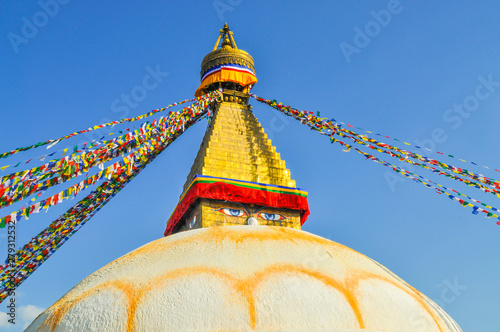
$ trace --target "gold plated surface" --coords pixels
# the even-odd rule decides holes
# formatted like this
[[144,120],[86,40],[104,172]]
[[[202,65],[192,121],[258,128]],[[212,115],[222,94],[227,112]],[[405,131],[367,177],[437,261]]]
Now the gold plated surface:
[[183,193],[197,174],[253,182],[290,187],[296,187],[295,181],[291,179],[290,173],[276,149],[271,143],[260,124],[247,106],[233,102],[223,102],[218,104],[211,123],[206,133],[183,189]]

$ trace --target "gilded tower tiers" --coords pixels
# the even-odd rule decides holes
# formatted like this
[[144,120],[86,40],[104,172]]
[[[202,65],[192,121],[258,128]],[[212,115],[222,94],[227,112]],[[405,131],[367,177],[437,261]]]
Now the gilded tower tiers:
[[197,174],[216,177],[238,179],[236,180],[264,183],[280,186],[295,187],[295,181],[291,179],[290,172],[285,166],[285,162],[281,158],[252,112],[249,105],[244,105],[226,101],[218,104],[212,121],[206,133],[194,163],[188,176],[187,181],[183,189],[184,192]]
[[256,81],[253,59],[247,52],[237,49],[233,35],[226,23],[220,34],[213,50],[202,60],[201,83],[195,94],[198,95],[218,88],[223,91],[223,99],[213,105],[213,117],[202,142],[182,192],[178,205],[170,217],[165,235],[188,229],[227,225],[276,225],[300,229],[308,214],[307,193],[297,188],[288,169],[251,110],[248,100],[248,93]]

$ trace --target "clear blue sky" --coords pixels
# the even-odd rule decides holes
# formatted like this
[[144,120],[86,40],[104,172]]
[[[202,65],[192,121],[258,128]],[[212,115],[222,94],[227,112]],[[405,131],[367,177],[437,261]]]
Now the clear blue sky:
[[[46,7],[53,15],[42,15],[39,2],[2,2],[0,14],[0,151],[53,138],[112,119],[138,115],[192,96],[198,85],[201,59],[212,49],[219,30],[227,20],[239,47],[254,55],[258,80],[253,93],[333,118],[412,143],[432,141],[440,151],[492,167],[500,168],[499,143],[500,86],[492,84],[488,97],[482,97],[474,111],[458,114],[452,107],[473,99],[482,77],[500,83],[499,1],[376,1],[218,1],[228,6],[217,12],[212,1],[132,1],[84,2],[60,0],[58,7]],[[500,325],[498,276],[500,272],[500,227],[492,220],[470,214],[470,210],[412,181],[387,178],[387,168],[365,160],[354,152],[346,153],[323,137],[253,100],[254,111],[290,169],[299,187],[308,191],[311,216],[302,229],[342,243],[380,262],[438,303],[460,324],[464,331],[496,331]],[[138,247],[162,236],[166,220],[175,206],[207,125],[204,121],[188,131],[116,197],[20,287],[17,296],[18,324],[12,328],[0,317],[0,328],[16,332],[40,310],[47,308],[81,280],[104,265]],[[73,204],[75,200],[18,223],[18,246],[25,243]],[[142,83],[148,67],[162,71],[158,86],[129,106],[120,99]],[[437,177],[431,178],[500,208],[499,199]],[[43,149],[2,161],[2,165],[44,154]],[[0,236],[0,259],[6,256],[5,229]],[[79,143],[83,137],[56,145],[57,149]],[[483,169],[483,175],[499,178],[500,173]],[[436,128],[442,132],[440,139],[432,138]],[[460,161],[442,158],[446,162],[464,166]],[[356,35],[368,28],[368,39]],[[37,31],[28,28],[35,20]],[[455,281],[461,288],[449,289]],[[384,9],[391,16],[377,14]],[[423,176],[433,175],[420,169]]]

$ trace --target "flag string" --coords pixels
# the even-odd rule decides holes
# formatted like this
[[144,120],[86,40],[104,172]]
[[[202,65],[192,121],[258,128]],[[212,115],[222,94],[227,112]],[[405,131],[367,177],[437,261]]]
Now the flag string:
[[92,131],[110,126],[112,126],[126,122],[132,122],[140,120],[151,116],[157,113],[162,112],[172,107],[180,105],[188,102],[197,101],[203,100],[204,98],[213,96],[215,92],[210,92],[202,96],[190,99],[186,99],[169,105],[165,107],[153,110],[147,113],[131,118],[127,118],[98,125],[93,126],[86,129],[75,132],[58,138],[40,142],[24,147],[20,147],[4,153],[0,153],[0,158],[6,158],[12,155],[20,152],[25,151],[42,146],[48,145],[48,149],[52,147],[61,141],[76,136],[80,134],[87,133]]

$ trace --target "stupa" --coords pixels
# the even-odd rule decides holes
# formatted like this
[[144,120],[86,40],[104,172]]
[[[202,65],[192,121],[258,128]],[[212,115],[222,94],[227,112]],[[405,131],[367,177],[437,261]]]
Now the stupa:
[[222,30],[213,50],[203,59],[200,85],[195,94],[199,95],[214,89],[223,89],[223,100],[214,104],[214,114],[182,191],[179,201],[168,221],[164,238],[149,243],[110,263],[83,280],[43,313],[28,327],[28,331],[395,331],[461,331],[456,322],[431,300],[377,262],[343,245],[300,230],[308,215],[307,193],[297,187],[280,155],[267,137],[248,104],[248,92],[257,81],[253,59],[248,53],[237,48],[233,35],[226,24]]

